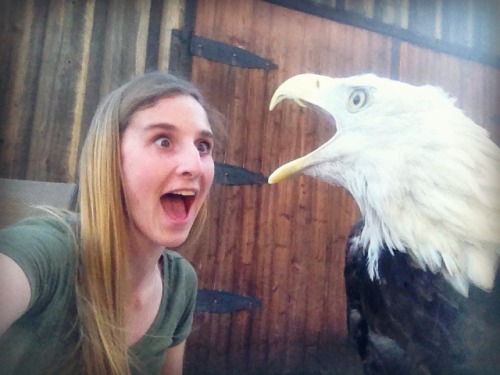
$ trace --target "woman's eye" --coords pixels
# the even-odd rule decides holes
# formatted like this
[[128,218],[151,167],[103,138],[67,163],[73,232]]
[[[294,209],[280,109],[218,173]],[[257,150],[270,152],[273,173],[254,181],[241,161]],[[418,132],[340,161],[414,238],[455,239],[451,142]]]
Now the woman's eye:
[[155,140],[155,144],[162,148],[166,148],[170,147],[171,143],[169,139],[165,137],[159,137],[159,138]]
[[206,141],[202,141],[198,143],[197,147],[200,153],[205,154],[209,153],[211,151],[212,147],[211,143],[210,143]]

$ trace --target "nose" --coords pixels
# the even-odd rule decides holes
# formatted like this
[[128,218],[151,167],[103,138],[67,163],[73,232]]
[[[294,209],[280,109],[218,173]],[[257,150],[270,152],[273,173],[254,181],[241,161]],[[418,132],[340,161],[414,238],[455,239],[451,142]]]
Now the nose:
[[189,145],[191,146],[184,147],[178,158],[178,172],[184,176],[192,177],[196,177],[202,174],[202,162],[199,151],[194,145]]

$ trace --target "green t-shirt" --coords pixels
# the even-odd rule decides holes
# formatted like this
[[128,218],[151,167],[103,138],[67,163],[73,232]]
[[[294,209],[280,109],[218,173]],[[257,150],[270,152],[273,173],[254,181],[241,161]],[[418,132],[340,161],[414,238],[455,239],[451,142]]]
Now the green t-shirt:
[[[77,258],[71,233],[67,226],[54,218],[30,218],[0,230],[0,251],[14,260],[23,270],[27,276],[31,287],[31,298],[27,312],[11,326],[0,340],[0,374],[4,375],[45,374],[51,372],[64,373],[79,331],[75,317],[75,283]],[[196,274],[191,264],[175,252],[165,251],[163,255],[163,295],[158,314],[144,337],[130,348],[131,357],[135,366],[131,366],[133,374],[158,374],[164,361],[166,349],[183,341],[190,333],[196,298],[197,284]]]

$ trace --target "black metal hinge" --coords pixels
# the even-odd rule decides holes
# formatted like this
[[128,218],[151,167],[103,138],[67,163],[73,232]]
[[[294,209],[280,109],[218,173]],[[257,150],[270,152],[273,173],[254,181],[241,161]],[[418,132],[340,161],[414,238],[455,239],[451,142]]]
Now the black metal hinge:
[[197,312],[224,313],[230,313],[242,310],[253,310],[261,307],[261,301],[254,297],[248,296],[244,296],[229,292],[204,289],[199,289],[198,291],[195,310]]
[[242,167],[235,166],[223,163],[219,163],[215,162],[215,183],[222,185],[245,185],[264,184],[268,184],[268,178],[262,174],[250,171]]
[[199,36],[191,35],[190,50],[192,55],[229,65],[244,68],[253,68],[267,70],[275,69],[278,67],[274,63],[245,49],[237,47],[218,41]]

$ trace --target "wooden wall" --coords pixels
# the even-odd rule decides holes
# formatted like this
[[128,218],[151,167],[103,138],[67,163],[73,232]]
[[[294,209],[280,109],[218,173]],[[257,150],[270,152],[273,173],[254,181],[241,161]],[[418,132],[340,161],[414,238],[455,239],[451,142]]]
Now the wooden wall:
[[[191,374],[313,374],[322,371],[344,373],[351,370],[338,353],[336,345],[344,340],[346,334],[343,271],[345,242],[349,228],[359,214],[350,196],[343,190],[306,177],[300,177],[274,185],[214,186],[209,221],[200,246],[182,250],[197,268],[201,287],[257,297],[263,302],[260,309],[220,315],[205,313],[196,315],[195,333],[188,342],[187,363]],[[344,12],[346,23],[326,17],[307,14],[303,1],[302,13],[291,6],[278,6],[275,1],[204,0],[198,2],[194,34],[244,49],[277,64],[277,68],[269,70],[244,68],[197,56],[193,58],[192,77],[227,118],[227,139],[216,155],[218,161],[267,175],[279,165],[317,147],[334,132],[325,119],[290,102],[283,102],[272,113],[267,110],[272,93],[281,82],[293,75],[305,72],[344,76],[368,71],[417,84],[431,83],[442,86],[453,95],[470,116],[493,132],[498,132],[500,70],[489,65],[427,48],[428,39],[423,37],[425,48],[409,41],[409,34],[392,28],[387,34],[352,25],[352,19]],[[329,352],[331,361],[324,361],[324,354]],[[318,10],[316,3],[310,10]]]
[[101,97],[131,77],[147,70],[168,69],[171,30],[182,26],[187,2],[183,0],[7,0],[2,2],[0,20],[0,177],[61,182],[71,182],[75,180],[78,155],[94,111]]
[[[216,151],[216,161],[265,175],[281,164],[318,146],[334,132],[326,120],[311,111],[284,101],[272,113],[267,110],[274,89],[289,76],[307,71],[342,76],[369,71],[417,84],[430,83],[444,86],[472,118],[486,127],[499,140],[500,73],[498,64],[497,23],[489,21],[499,13],[496,1],[438,0],[424,2],[409,0],[286,1],[287,8],[279,5],[285,1],[239,0],[4,0],[0,21],[0,177],[72,183],[76,178],[78,153],[99,98],[130,77],[146,70],[161,69],[188,74],[226,118],[227,137]],[[303,176],[275,185],[215,185],[210,199],[211,209],[207,225],[198,246],[180,249],[197,269],[201,288],[227,291],[260,299],[260,309],[239,311],[228,314],[197,313],[186,356],[186,374],[346,374],[350,352],[338,352],[336,346],[346,338],[343,273],[344,247],[349,227],[359,215],[352,199],[345,191]],[[269,70],[243,68],[214,61],[198,56],[187,56],[191,33],[242,48],[272,61],[278,68]],[[170,31],[181,29],[172,40]],[[310,6],[299,12],[297,4]]]
[[270,2],[283,5],[297,9],[308,9],[320,16],[331,15],[341,18],[343,22],[354,23],[363,23],[367,26],[390,32],[395,31],[385,26],[390,26],[407,31],[406,35],[425,43],[436,44],[441,43],[456,50],[463,49],[470,49],[475,55],[482,54],[492,57],[500,55],[500,26],[497,21],[497,16],[500,11],[500,3],[495,0],[271,0]]

